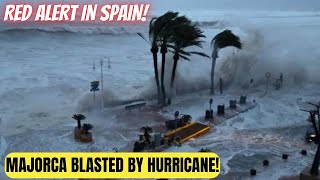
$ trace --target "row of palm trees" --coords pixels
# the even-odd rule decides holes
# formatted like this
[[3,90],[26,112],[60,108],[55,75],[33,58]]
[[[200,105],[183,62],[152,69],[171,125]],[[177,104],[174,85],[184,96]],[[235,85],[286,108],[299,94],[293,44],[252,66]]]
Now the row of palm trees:
[[[177,66],[180,59],[186,60],[190,60],[189,57],[194,54],[204,57],[211,58],[204,53],[196,51],[188,51],[187,48],[192,47],[197,47],[202,48],[203,40],[201,39],[206,37],[201,29],[194,23],[185,16],[179,16],[179,12],[172,12],[170,11],[161,16],[152,18],[149,25],[149,39],[145,38],[140,32],[138,35],[148,42],[151,46],[151,52],[153,56],[154,72],[157,89],[158,102],[164,106],[172,104],[171,103],[172,96],[176,73]],[[215,62],[218,57],[219,50],[228,46],[232,46],[241,49],[241,43],[239,37],[235,35],[229,30],[225,30],[217,35],[212,41],[213,51],[211,56],[212,60],[211,87],[211,93],[214,94],[214,88],[213,83]],[[168,95],[167,95],[164,83],[165,72],[166,56],[168,51],[173,53],[173,65],[170,82],[170,90]],[[160,48],[161,56],[161,69],[160,78],[159,80],[158,63],[158,54]]]

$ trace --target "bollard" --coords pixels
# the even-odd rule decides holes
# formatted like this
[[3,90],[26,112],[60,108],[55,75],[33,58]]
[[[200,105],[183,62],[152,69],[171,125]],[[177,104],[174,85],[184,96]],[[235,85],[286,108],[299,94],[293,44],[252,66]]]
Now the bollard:
[[210,110],[210,118],[213,119],[213,110]]
[[255,169],[251,169],[250,172],[251,176],[255,176],[257,172],[256,171]]
[[238,103],[242,104],[246,104],[246,102],[247,96],[240,96],[240,102]]
[[231,100],[230,99],[229,104],[230,109],[236,109],[237,105],[236,107],[236,100]]
[[223,105],[218,105],[217,110],[217,114],[220,115],[224,115],[225,113],[225,106]]
[[282,157],[282,159],[287,160],[288,159],[288,155],[287,154],[283,154]]
[[209,110],[206,110],[206,114],[205,118],[208,119],[213,119],[213,111],[211,107],[212,107],[213,100],[212,97],[209,101]]
[[205,119],[213,119],[213,110],[206,110],[205,117]]
[[307,155],[307,151],[306,150],[302,150],[301,153],[302,155],[306,156]]
[[209,119],[210,117],[210,111],[208,110],[206,110],[205,117],[205,119]]

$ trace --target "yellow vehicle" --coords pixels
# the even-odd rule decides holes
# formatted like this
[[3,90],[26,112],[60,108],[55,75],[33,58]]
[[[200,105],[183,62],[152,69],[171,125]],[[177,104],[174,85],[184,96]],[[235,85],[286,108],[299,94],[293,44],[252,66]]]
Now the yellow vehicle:
[[164,139],[165,143],[170,145],[171,144],[182,145],[180,144],[190,139],[201,135],[207,132],[208,132],[211,127],[212,126],[202,124],[197,122],[192,122],[194,123],[187,124],[187,125],[171,131],[167,133],[164,135]]

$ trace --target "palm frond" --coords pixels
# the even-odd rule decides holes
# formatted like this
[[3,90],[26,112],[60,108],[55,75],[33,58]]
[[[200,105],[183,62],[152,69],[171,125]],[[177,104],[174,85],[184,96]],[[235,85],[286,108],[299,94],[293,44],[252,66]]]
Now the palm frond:
[[183,48],[191,46],[195,46],[201,48],[203,48],[202,43],[203,45],[204,41],[199,40],[196,40],[192,41],[187,41],[181,45]]
[[190,61],[190,60],[191,59],[186,56],[179,54],[179,57],[185,60]]
[[[200,39],[206,37],[203,32],[198,26],[185,16],[178,16],[177,12],[168,11],[168,12],[161,16],[157,18],[153,18],[150,22],[149,32],[150,44],[156,44],[159,46],[163,46],[167,47],[169,51],[174,53],[178,53],[180,58],[187,60],[191,60],[187,57],[192,54],[201,55],[199,56],[209,57],[203,53],[199,52],[190,52],[184,51],[184,49],[193,46],[201,48],[204,47],[201,45],[205,42]],[[139,36],[146,40],[146,39],[140,32]]]
[[168,12],[154,20],[152,28],[153,32],[153,40],[156,41],[161,41],[161,39],[166,39],[170,37],[170,36],[168,33],[167,35],[168,29],[172,23],[171,22],[176,18],[177,18],[179,13],[177,12],[168,11]]
[[190,21],[187,20],[183,21],[188,23],[182,24],[181,24],[172,28],[173,34],[172,42],[174,51],[179,54],[179,57],[186,60],[191,60],[187,57],[192,54],[201,55],[199,56],[209,57],[203,53],[197,52],[190,51],[192,52],[190,52],[183,50],[189,47],[193,46],[201,48],[204,47],[201,45],[205,42],[204,41],[200,39],[206,36],[204,34],[203,36],[203,31],[195,24],[194,24],[189,20]]
[[89,124],[90,123],[86,123],[82,125],[84,126],[82,127],[85,131],[89,131],[89,130],[93,129],[93,125]]
[[187,53],[193,54],[200,55],[198,56],[206,57],[210,59],[212,58],[206,54],[201,52],[192,51]]
[[178,51],[179,54],[188,56],[192,55],[190,53],[185,51],[182,49]]
[[221,49],[230,46],[236,47],[236,48],[240,49],[242,48],[242,44],[239,37],[234,34],[231,30],[228,29],[223,31],[218,34],[212,39],[211,44],[212,47],[216,46],[217,49]]
[[137,33],[139,36],[149,44],[151,45],[151,43],[144,37],[145,36],[141,34],[143,33]]
[[72,118],[76,120],[82,120],[87,119],[85,118],[87,117],[82,114],[74,114]]
[[152,133],[152,128],[147,126],[143,127],[139,130],[141,131],[149,133]]
[[168,51],[174,54],[176,52],[174,50],[168,49]]

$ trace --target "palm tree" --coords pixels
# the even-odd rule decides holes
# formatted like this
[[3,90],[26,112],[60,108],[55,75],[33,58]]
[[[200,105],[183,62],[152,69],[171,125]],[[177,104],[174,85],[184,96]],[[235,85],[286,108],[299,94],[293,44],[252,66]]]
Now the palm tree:
[[[151,46],[151,51],[153,55],[154,69],[155,77],[157,88],[158,99],[158,103],[160,103],[163,98],[165,99],[164,75],[165,67],[165,55],[167,52],[166,44],[169,37],[167,33],[166,32],[166,28],[168,27],[168,23],[178,16],[178,14],[179,13],[170,11],[159,17],[155,17],[150,21],[149,28],[149,41],[140,33],[138,33],[139,36],[148,42]],[[162,59],[161,78],[161,91],[160,88],[158,66],[157,54],[159,50],[159,46],[161,46]],[[163,97],[162,99],[160,98]]]
[[144,133],[144,138],[146,143],[149,145],[151,144],[151,138],[150,133],[152,133],[153,132],[151,127],[145,126],[146,127],[142,127],[140,130]]
[[162,105],[165,106],[166,104],[166,89],[164,83],[165,68],[166,62],[166,55],[168,52],[168,44],[170,41],[172,37],[171,29],[172,27],[178,21],[175,19],[179,19],[178,14],[177,12],[173,12],[169,11],[162,16],[157,19],[157,20],[162,26],[163,27],[159,41],[158,41],[161,48],[160,50],[161,56],[161,89],[162,101]]
[[178,25],[173,27],[172,30],[173,37],[172,38],[172,45],[169,46],[173,49],[174,57],[173,55],[174,63],[171,76],[170,87],[170,92],[168,98],[168,103],[170,106],[171,102],[171,97],[173,92],[173,88],[178,60],[181,58],[187,60],[191,60],[187,57],[193,54],[194,54],[210,58],[210,57],[203,53],[194,51],[186,51],[185,49],[189,47],[194,46],[202,48],[202,43],[204,42],[200,40],[200,38],[204,38],[203,31],[201,31],[197,25],[192,23],[189,19],[184,16],[183,16],[179,19],[184,23],[179,23]]
[[76,120],[77,120],[78,128],[79,129],[81,129],[81,121],[87,118],[83,115],[81,114],[74,114],[72,118]]
[[211,42],[211,46],[213,47],[212,55],[211,56],[212,60],[211,77],[211,87],[210,85],[211,94],[214,94],[214,75],[216,60],[218,57],[218,51],[226,47],[232,46],[237,48],[240,49],[242,48],[242,44],[239,37],[232,33],[232,31],[227,29],[222,32],[218,34],[213,38]]
[[192,117],[189,115],[183,115],[181,118],[184,124],[188,124],[191,123]]
[[82,130],[83,129],[85,134],[88,134],[89,132],[89,130],[93,129],[93,125],[87,123],[83,124]]

